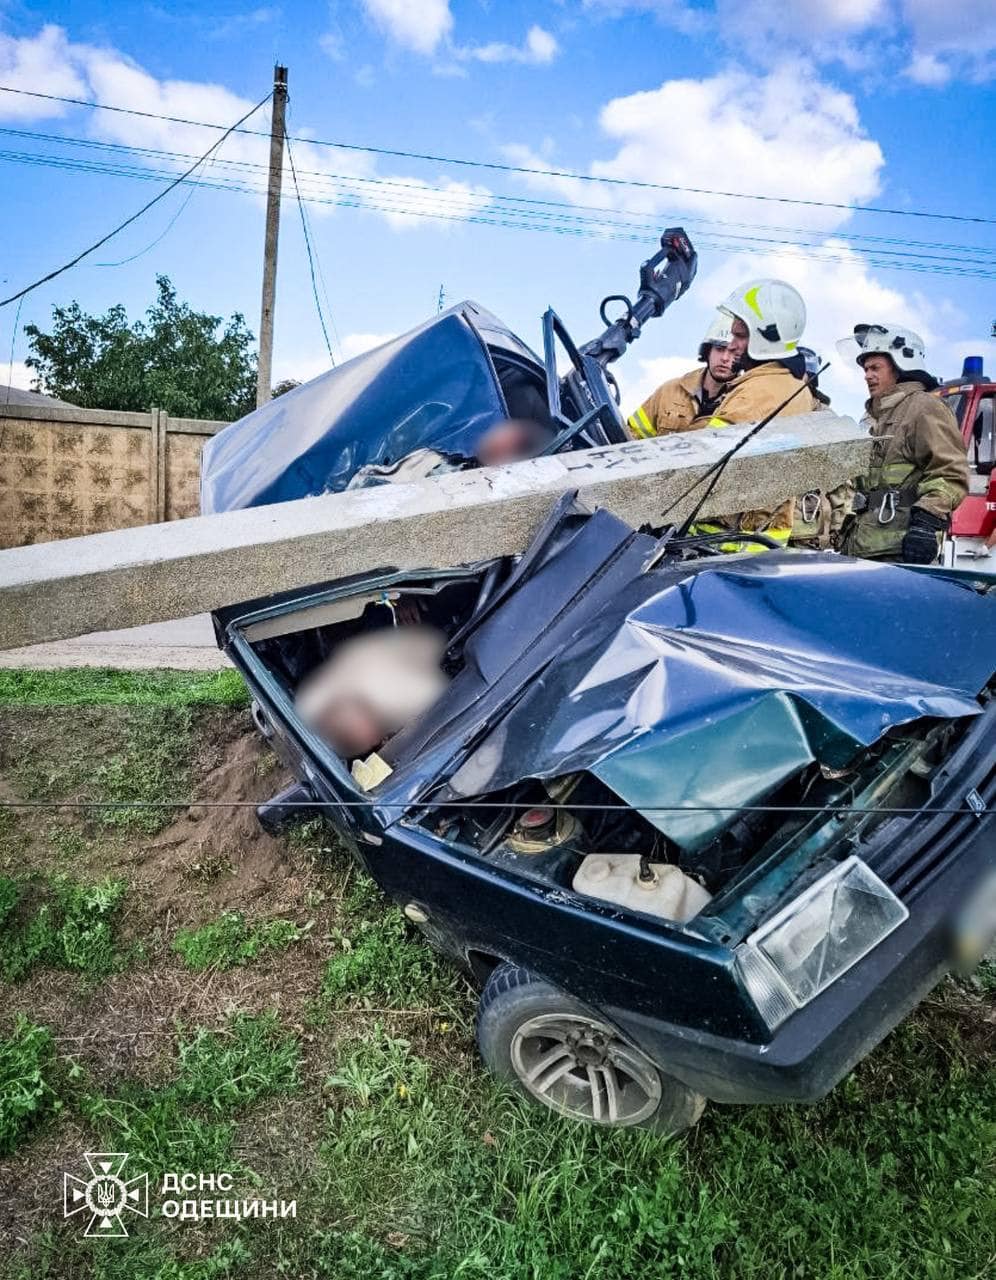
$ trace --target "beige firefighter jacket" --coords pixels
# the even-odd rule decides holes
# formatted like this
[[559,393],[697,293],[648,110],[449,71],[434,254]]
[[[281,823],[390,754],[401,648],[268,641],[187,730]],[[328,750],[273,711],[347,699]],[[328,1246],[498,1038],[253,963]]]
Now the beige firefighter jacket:
[[[692,424],[693,429],[708,426],[715,427],[760,421],[792,394],[799,382],[783,364],[768,362],[751,368],[734,381],[723,395],[710,418],[699,418]],[[785,544],[790,538],[795,520],[795,499],[789,498],[773,510],[758,509],[721,517],[708,522],[722,528],[764,532]],[[812,412],[820,408],[820,404],[806,386],[780,412],[779,416],[789,416]]]
[[902,541],[909,525],[910,509],[916,505],[941,518],[948,518],[968,492],[969,471],[966,451],[955,417],[943,400],[923,390],[917,382],[902,382],[883,396],[870,399],[866,405],[873,443],[869,471],[857,479],[855,507],[866,501],[866,509],[857,511],[845,531],[841,550],[860,557],[900,559]]
[[[654,436],[687,431],[700,412],[704,367],[700,365],[686,374],[662,384],[627,421],[631,435],[636,438],[646,438]],[[701,427],[707,425],[704,420],[696,424]]]

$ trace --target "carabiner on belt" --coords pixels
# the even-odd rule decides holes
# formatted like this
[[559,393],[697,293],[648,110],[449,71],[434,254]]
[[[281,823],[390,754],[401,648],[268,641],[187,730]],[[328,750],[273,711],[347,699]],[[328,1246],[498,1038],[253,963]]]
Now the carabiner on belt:
[[889,525],[895,518],[897,507],[896,500],[897,496],[896,491],[890,489],[885,492],[882,497],[878,513],[877,520],[880,525]]
[[803,523],[811,523],[815,521],[820,513],[821,501],[820,491],[810,491],[803,495],[801,506],[801,515]]

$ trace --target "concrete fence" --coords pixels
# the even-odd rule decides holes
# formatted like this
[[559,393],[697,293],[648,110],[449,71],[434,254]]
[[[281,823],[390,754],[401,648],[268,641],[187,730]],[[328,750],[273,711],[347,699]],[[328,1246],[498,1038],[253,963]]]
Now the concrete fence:
[[4,405],[0,400],[0,549],[199,515],[199,460],[206,439],[228,424],[221,422],[173,418],[160,409],[139,413],[40,405]]

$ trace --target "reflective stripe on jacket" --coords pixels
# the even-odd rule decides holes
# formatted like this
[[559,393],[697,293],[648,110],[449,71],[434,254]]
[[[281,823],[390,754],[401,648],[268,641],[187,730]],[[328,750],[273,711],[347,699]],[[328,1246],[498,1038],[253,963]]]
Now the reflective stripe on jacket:
[[[644,438],[689,430],[700,411],[704,370],[702,365],[685,374],[662,384],[627,421],[630,431],[635,438]],[[699,422],[698,426],[705,426],[706,422]]]
[[885,395],[868,401],[866,406],[873,444],[868,474],[857,480],[858,491],[875,495],[867,509],[856,513],[845,534],[842,548],[847,554],[871,558],[900,558],[903,538],[908,528],[911,508],[917,506],[942,519],[948,518],[968,492],[969,469],[965,447],[955,417],[943,400],[924,391],[917,382],[901,382]]

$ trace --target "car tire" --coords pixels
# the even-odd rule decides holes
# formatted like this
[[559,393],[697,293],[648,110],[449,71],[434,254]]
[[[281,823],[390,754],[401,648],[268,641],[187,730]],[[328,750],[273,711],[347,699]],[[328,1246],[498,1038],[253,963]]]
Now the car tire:
[[670,1136],[691,1128],[703,1114],[706,1098],[663,1072],[643,1053],[579,1001],[518,966],[505,963],[494,968],[481,995],[475,1032],[481,1056],[492,1073],[531,1101],[578,1120],[614,1128],[639,1127]]

